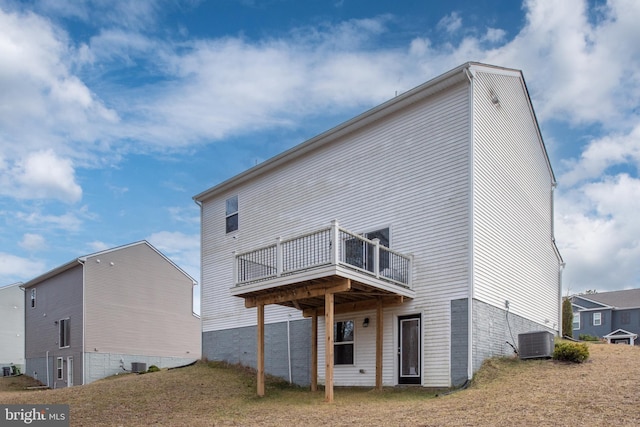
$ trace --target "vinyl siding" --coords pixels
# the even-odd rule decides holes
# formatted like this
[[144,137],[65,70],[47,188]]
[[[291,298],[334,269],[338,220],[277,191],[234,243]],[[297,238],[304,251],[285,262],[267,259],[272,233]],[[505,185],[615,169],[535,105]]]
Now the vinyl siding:
[[25,304],[24,291],[16,284],[0,288],[0,367],[7,366],[13,364],[19,367],[23,372],[25,360],[25,326],[24,310]]
[[[476,72],[474,79],[473,103],[474,107],[474,150],[473,157],[474,179],[473,194],[474,298],[504,310],[506,299],[510,304],[511,312],[546,327],[558,330],[560,313],[559,261],[553,245],[552,212],[552,190],[553,178],[521,76]],[[490,100],[494,93],[500,103],[495,104]]]
[[[66,362],[63,380],[55,380],[55,361],[57,357],[63,357],[65,361],[68,356],[72,356],[74,360],[74,385],[82,384],[82,330],[83,318],[82,301],[83,297],[82,282],[82,264],[78,264],[59,274],[25,290],[25,352],[27,368],[25,374],[33,376],[35,371],[41,381],[53,387],[66,387]],[[70,334],[69,347],[59,348],[59,320],[69,318]],[[36,288],[36,307],[31,309],[30,300],[30,290]],[[47,351],[49,356],[49,383],[46,378],[46,359]],[[44,370],[39,370],[34,366],[42,366]],[[32,367],[31,361],[35,362]]]
[[198,359],[200,355],[201,336],[199,319],[192,313],[192,280],[144,242],[88,257],[85,262],[86,345],[85,350],[90,353],[111,353]]
[[[425,386],[449,386],[450,300],[467,297],[469,272],[469,128],[468,85],[465,81],[344,136],[332,143],[320,147],[278,168],[205,201],[202,210],[202,316],[204,332],[249,326],[256,324],[256,309],[246,309],[242,299],[231,296],[233,251],[243,252],[275,241],[278,236],[284,238],[329,225],[331,220],[338,219],[341,226],[357,233],[390,227],[392,249],[414,255],[413,275],[416,299],[399,308],[385,313],[385,384],[394,384],[394,324],[391,318],[400,314],[423,313],[425,369]],[[336,371],[336,382],[359,383],[370,381],[375,370],[375,363],[368,351],[359,354],[357,369]],[[225,234],[225,199],[238,194],[239,212],[239,231]],[[265,311],[266,323],[285,321],[290,313],[294,320],[301,317],[298,311],[269,305]],[[370,325],[364,336],[374,330]],[[365,369],[366,374],[360,374],[358,369]]]

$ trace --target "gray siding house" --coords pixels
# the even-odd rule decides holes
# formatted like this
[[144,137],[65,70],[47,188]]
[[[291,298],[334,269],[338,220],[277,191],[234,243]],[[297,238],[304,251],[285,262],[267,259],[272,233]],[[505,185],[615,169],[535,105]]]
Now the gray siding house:
[[519,333],[541,330],[559,332],[562,260],[556,247],[553,229],[553,194],[556,184],[521,71],[468,62],[193,197],[201,207],[203,356],[257,367],[259,379],[263,370],[299,384],[353,386],[416,384],[426,387],[449,387],[464,384],[488,357],[514,354],[508,342],[516,344]]
[[605,339],[610,343],[640,345],[637,339],[640,332],[640,289],[625,290],[573,296],[571,298],[573,313],[573,338],[577,339],[582,335],[590,335]]
[[200,318],[193,313],[193,287],[197,282],[145,240],[77,258],[24,284],[26,373],[53,388],[85,384],[132,368],[132,363],[172,367],[190,363],[200,358],[201,351]]
[[[22,372],[24,369],[25,357],[24,344],[24,290],[20,287],[21,283],[16,284],[0,287],[0,376],[2,376],[7,372],[14,374],[14,367]],[[9,368],[8,371],[2,368]]]

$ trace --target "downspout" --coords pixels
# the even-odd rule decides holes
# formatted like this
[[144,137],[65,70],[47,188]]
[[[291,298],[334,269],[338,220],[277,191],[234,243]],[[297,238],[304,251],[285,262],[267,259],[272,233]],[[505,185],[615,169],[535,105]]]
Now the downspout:
[[46,353],[46,369],[47,383],[47,387],[50,388],[50,382],[49,375],[50,377],[49,366],[49,350],[47,350]]
[[474,84],[473,75],[468,66],[464,71],[469,81],[469,141],[469,213],[469,254],[468,301],[468,308],[467,312],[468,318],[468,323],[467,325],[468,331],[467,380],[471,382],[473,375],[473,301],[474,277],[474,227],[473,223],[474,215],[474,111],[473,107],[474,95]]
[[291,353],[291,349],[290,328],[290,322],[291,314],[288,314],[287,319],[287,340],[288,362],[288,367],[289,383],[292,384],[292,372]]
[[86,274],[85,263],[78,257],[78,261],[82,266],[82,340],[81,347],[82,381],[82,385],[86,385],[86,370],[85,347],[86,321],[86,289],[85,285],[86,281]]

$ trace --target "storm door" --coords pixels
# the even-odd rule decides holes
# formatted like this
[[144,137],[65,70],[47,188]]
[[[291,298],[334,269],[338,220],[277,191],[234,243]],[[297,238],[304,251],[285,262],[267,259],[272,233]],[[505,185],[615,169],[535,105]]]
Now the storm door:
[[404,316],[398,318],[398,375],[398,384],[421,384],[421,314]]

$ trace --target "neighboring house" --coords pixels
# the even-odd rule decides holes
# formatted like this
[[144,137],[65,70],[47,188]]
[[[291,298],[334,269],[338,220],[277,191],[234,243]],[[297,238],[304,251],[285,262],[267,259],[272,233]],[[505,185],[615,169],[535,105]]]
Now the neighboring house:
[[[202,231],[202,290],[203,356],[258,367],[258,395],[262,370],[314,388],[318,379],[328,385],[355,386],[418,384],[427,387],[457,387],[469,379],[487,357],[512,354],[519,333],[541,330],[558,332],[560,320],[562,261],[555,244],[553,226],[553,195],[556,184],[521,71],[469,62],[203,192],[193,197],[201,207]],[[332,387],[327,387],[327,399],[332,399]]]
[[24,371],[25,356],[24,345],[25,347],[24,334],[24,290],[20,287],[21,283],[0,287],[0,377],[9,372],[11,374]]
[[634,345],[640,344],[637,340],[640,329],[640,289],[616,291],[591,294],[577,295],[571,297],[573,312],[573,338],[577,339],[582,335],[590,335],[606,339],[610,343],[618,343]]
[[105,377],[153,364],[159,367],[173,367],[183,365],[199,359],[201,354],[200,318],[193,313],[193,287],[197,282],[145,240],[77,258],[24,284],[25,296],[26,368],[25,373],[54,388],[86,384]]

